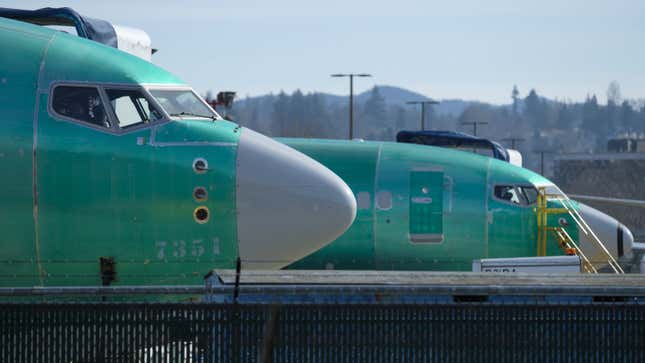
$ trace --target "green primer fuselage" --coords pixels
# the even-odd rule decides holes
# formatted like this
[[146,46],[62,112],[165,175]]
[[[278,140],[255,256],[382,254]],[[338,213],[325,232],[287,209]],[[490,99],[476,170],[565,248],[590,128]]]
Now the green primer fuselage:
[[[466,152],[429,146],[386,142],[368,142],[333,140],[279,139],[284,143],[302,152],[325,165],[342,178],[351,188],[358,200],[358,210],[355,222],[345,234],[325,247],[288,267],[294,269],[326,269],[429,270],[470,270],[474,259],[493,257],[524,257],[537,256],[537,221],[533,206],[521,206],[493,198],[493,185],[519,185],[552,186],[550,181],[528,170],[494,159]],[[552,239],[547,246],[547,255],[561,255],[563,252]],[[568,231],[575,240],[578,234],[576,227],[569,227]],[[557,216],[551,219],[566,218],[571,226],[576,225],[566,216]]]
[[[201,283],[204,273],[214,268],[232,268],[237,254],[235,187],[235,168],[239,127],[231,122],[198,120],[164,122],[129,132],[115,134],[54,117],[48,106],[51,87],[57,82],[128,85],[173,86],[187,87],[184,83],[157,66],[109,47],[52,30],[9,20],[0,19],[0,100],[0,169],[4,174],[0,180],[0,251],[0,286],[67,285],[101,285],[99,257],[115,258],[118,273],[116,283],[135,284],[172,284]],[[210,223],[195,223],[193,212],[198,205],[210,207]],[[209,160],[209,173],[193,173],[192,164],[196,155]],[[207,202],[197,202],[192,195],[195,186],[203,186],[209,193]]]
[[[0,182],[0,250],[0,286],[67,285],[101,285],[99,258],[113,257],[117,265],[117,284],[200,284],[204,273],[214,268],[232,268],[238,252],[236,215],[235,174],[239,128],[231,122],[198,120],[161,122],[152,126],[116,134],[58,118],[50,110],[50,91],[58,83],[159,87],[187,87],[183,82],[152,64],[94,42],[36,26],[0,19],[0,47],[12,50],[0,56],[0,166],[5,174]],[[492,198],[491,188],[495,183],[547,185],[551,182],[531,172],[491,159],[460,152],[408,144],[311,140],[282,140],[289,145],[323,163],[348,183],[359,201],[358,216],[349,230],[334,242],[294,264],[291,268],[382,269],[469,269],[473,258],[535,255],[536,223],[532,208],[513,205]],[[210,207],[210,223],[196,224],[193,213],[198,205]],[[209,173],[195,173],[191,166],[197,155],[209,160]],[[195,186],[207,188],[208,200],[199,203],[192,196]],[[553,242],[546,254],[562,253]]]

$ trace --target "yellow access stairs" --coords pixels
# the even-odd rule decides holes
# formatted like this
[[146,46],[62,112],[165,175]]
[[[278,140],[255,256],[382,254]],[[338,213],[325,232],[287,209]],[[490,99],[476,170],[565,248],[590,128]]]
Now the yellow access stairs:
[[[553,234],[559,246],[569,255],[578,255],[581,259],[583,271],[587,273],[598,273],[599,268],[607,266],[616,274],[622,274],[624,271],[605,246],[574,207],[572,202],[565,194],[560,191],[549,193],[546,187],[541,187],[538,194],[536,211],[538,228],[537,256],[546,256],[547,241],[549,234]],[[595,256],[588,257],[582,249],[580,244],[575,241],[566,230],[564,226],[557,226],[549,225],[549,215],[561,215],[568,214],[575,222],[580,232],[585,234],[588,239],[598,252]],[[549,201],[557,202],[562,207],[549,207]]]

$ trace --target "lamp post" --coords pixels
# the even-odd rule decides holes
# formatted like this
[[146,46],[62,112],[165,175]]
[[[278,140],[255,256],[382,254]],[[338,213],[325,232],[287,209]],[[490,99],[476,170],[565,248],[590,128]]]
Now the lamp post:
[[331,77],[337,77],[335,78],[344,77],[349,77],[350,83],[349,107],[349,140],[353,139],[353,81],[354,77],[373,77],[369,74],[355,74],[349,73],[351,74],[332,74]]
[[437,101],[432,100],[428,100],[426,101],[410,101],[406,102],[406,104],[413,105],[421,104],[421,131],[425,130],[425,113],[426,105],[432,105],[439,104],[439,102]]
[[474,121],[476,122],[462,122],[461,125],[472,125],[474,129],[474,136],[477,136],[477,125],[486,125],[489,123],[487,122],[478,122]]
[[532,152],[540,154],[540,173],[543,177],[545,172],[544,167],[545,166],[544,157],[545,154],[552,154],[553,152],[549,150],[535,150]]
[[527,140],[523,138],[511,137],[509,138],[501,139],[501,141],[510,141],[511,143],[511,148],[514,149],[515,149],[516,143],[519,143]]

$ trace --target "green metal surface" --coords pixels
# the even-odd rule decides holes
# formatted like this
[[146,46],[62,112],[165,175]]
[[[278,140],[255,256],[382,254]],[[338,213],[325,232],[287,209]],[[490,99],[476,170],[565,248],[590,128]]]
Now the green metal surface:
[[367,193],[367,207],[359,201],[356,218],[353,224],[340,238],[309,256],[290,266],[295,269],[334,267],[340,269],[346,266],[356,269],[372,269],[376,266],[375,259],[374,243],[375,237],[375,211],[373,207],[375,203],[374,195],[376,171],[381,145],[373,143],[340,143],[335,141],[321,140],[313,142],[309,140],[300,139],[296,140],[290,140],[286,143],[320,162],[328,167],[348,184],[355,194],[362,193]]
[[43,35],[26,32],[21,23],[13,22],[7,27],[3,21],[0,25],[0,42],[3,50],[0,59],[0,106],[11,105],[13,107],[0,107],[0,121],[3,130],[0,134],[0,169],[4,174],[0,181],[0,199],[2,203],[0,210],[0,229],[4,236],[1,248],[3,260],[8,261],[13,265],[7,266],[7,262],[3,262],[3,272],[11,274],[18,285],[33,284],[36,280],[36,266],[32,261],[35,255],[34,236],[34,227],[31,178],[32,174],[32,156],[33,134],[32,122],[36,100],[35,89],[37,85],[40,62],[49,38]]
[[[226,121],[194,120],[163,122],[117,134],[56,117],[49,108],[51,87],[59,82],[110,85],[185,86],[181,80],[148,62],[94,42],[45,28],[0,19],[0,48],[7,50],[0,59],[0,168],[6,175],[0,182],[0,230],[0,286],[95,285],[102,283],[99,260],[102,256],[115,259],[117,284],[201,284],[204,272],[216,268],[233,268],[237,252],[235,176],[239,126]],[[347,232],[329,245],[291,265],[290,268],[327,269],[469,270],[473,259],[487,257],[534,256],[537,230],[533,209],[500,202],[491,197],[494,184],[553,185],[547,180],[527,170],[500,161],[468,153],[418,145],[373,142],[285,139],[281,141],[320,161],[347,182],[359,202],[356,220]],[[207,206],[211,214],[207,223],[199,224],[193,218],[197,206]],[[196,158],[205,158],[209,164],[208,172],[196,173],[191,167]],[[195,201],[192,190],[199,186],[208,191],[207,201]],[[553,242],[546,254],[562,254]],[[572,227],[569,233],[577,239],[577,230]]]
[[[532,206],[522,206],[496,200],[493,196],[493,187],[497,184],[524,185],[554,185],[550,181],[528,170],[494,159],[470,153],[427,146],[384,142],[372,142],[290,139],[279,140],[319,161],[343,178],[353,191],[358,201],[358,217],[347,232],[324,248],[289,266],[292,269],[326,269],[435,270],[471,270],[473,259],[492,257],[524,257],[536,255],[537,233],[536,215]],[[565,217],[570,223],[567,231],[576,239],[579,233],[567,215],[551,216],[552,224]],[[547,255],[563,255],[562,251],[552,239],[548,244]],[[360,203],[364,196],[369,194],[369,203]]]
[[[0,48],[5,50],[0,60],[0,165],[5,175],[0,182],[0,231],[0,286],[67,285],[101,285],[99,258],[110,257],[116,262],[116,284],[201,284],[204,273],[214,267],[233,268],[237,252],[235,189],[236,154],[239,131],[238,125],[226,121],[194,120],[163,122],[121,134],[116,134],[55,117],[48,109],[51,86],[57,82],[77,82],[90,84],[149,85],[185,85],[173,75],[143,60],[97,43],[48,29],[0,18]],[[207,206],[211,214],[207,223],[197,224],[192,213],[199,206]],[[192,163],[198,156],[209,161],[209,170],[204,173],[193,172]],[[199,202],[193,198],[193,189],[200,186],[208,191],[207,201]]]
[[430,234],[437,235],[437,242],[441,242],[443,231],[443,203],[444,177],[443,172],[425,171],[411,171],[410,175],[409,220],[409,234],[416,235]]

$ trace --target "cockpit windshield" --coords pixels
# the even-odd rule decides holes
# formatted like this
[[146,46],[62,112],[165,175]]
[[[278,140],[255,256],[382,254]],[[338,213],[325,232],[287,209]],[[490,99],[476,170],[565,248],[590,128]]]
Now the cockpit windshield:
[[170,117],[203,118],[215,119],[219,116],[211,110],[197,95],[190,90],[177,90],[155,89],[149,89],[149,92],[167,113]]
[[538,196],[538,192],[536,188],[532,186],[516,185],[496,185],[494,188],[494,196],[498,199],[512,204],[528,206],[535,204]]
[[533,187],[521,186],[517,188],[522,194],[527,202],[527,205],[532,205],[537,202],[538,194],[538,190]]

